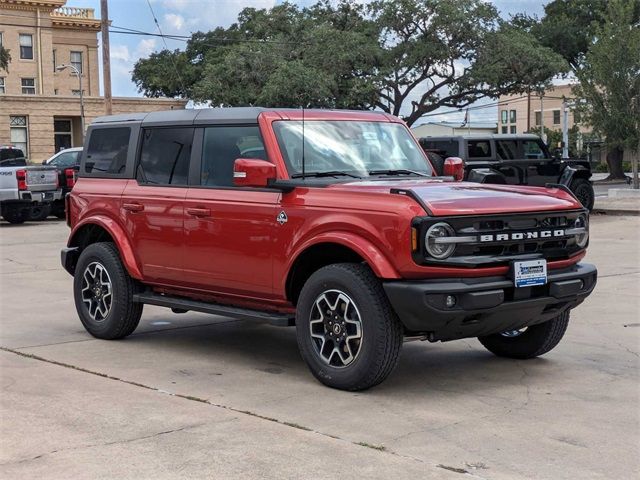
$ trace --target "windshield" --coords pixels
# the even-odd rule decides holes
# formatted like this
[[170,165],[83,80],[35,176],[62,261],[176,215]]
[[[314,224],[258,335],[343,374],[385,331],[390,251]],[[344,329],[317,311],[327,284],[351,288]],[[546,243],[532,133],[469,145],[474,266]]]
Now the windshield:
[[[351,176],[366,177],[373,175],[384,175],[384,171],[410,173],[421,175],[431,175],[431,167],[422,150],[404,126],[398,123],[342,121],[304,121],[304,152],[305,174],[317,174],[325,172],[337,175],[342,172]],[[291,178],[302,174],[302,137],[303,127],[301,121],[276,121],[273,127]]]

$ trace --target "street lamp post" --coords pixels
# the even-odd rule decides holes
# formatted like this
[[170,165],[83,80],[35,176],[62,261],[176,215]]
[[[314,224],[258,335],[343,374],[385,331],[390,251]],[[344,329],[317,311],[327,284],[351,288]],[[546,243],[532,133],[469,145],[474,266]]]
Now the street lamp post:
[[64,64],[62,65],[56,66],[56,71],[62,71],[66,69],[66,68],[70,68],[78,78],[79,82],[80,109],[81,123],[82,140],[84,141],[85,128],[85,124],[84,105],[83,100],[82,77],[81,72],[74,66],[70,64]]

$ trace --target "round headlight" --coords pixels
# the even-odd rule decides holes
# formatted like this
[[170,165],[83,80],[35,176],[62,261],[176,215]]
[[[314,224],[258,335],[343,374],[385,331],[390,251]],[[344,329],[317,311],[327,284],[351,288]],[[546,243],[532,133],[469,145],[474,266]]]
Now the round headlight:
[[576,235],[576,243],[580,248],[584,248],[587,245],[589,237],[589,233],[588,218],[586,214],[581,214],[576,220],[574,224],[574,228],[584,228],[585,232]]
[[437,242],[438,238],[455,236],[455,232],[449,224],[442,222],[432,225],[427,231],[425,237],[425,242],[427,253],[432,257],[436,259],[444,259],[452,255],[455,249],[455,243],[441,243]]

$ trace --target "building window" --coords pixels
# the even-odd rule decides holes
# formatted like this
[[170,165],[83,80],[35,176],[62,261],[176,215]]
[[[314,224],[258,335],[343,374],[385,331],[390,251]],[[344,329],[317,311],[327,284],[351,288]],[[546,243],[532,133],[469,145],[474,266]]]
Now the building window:
[[507,124],[508,122],[508,111],[506,110],[502,110],[501,113],[501,123],[503,124]]
[[56,68],[57,66],[56,49],[53,49],[53,72],[55,73],[57,71]]
[[560,123],[560,110],[553,110],[553,124],[555,125],[559,125]]
[[4,77],[0,77],[0,94],[2,94],[6,93],[5,88],[5,79]]
[[541,118],[541,113],[540,111],[536,111],[535,114],[535,125],[537,126],[541,126],[542,123]]
[[510,110],[510,123],[515,123],[516,121],[516,110]]
[[10,143],[17,148],[23,151],[28,158],[28,122],[26,116],[10,116]]
[[82,52],[73,51],[71,52],[70,53],[70,62],[72,66],[76,68],[79,73],[82,74],[83,72]]
[[0,32],[0,46],[3,46],[3,32]]
[[54,118],[54,137],[55,153],[63,149],[71,148],[73,143],[72,132],[72,121],[69,119],[62,119]]
[[[80,96],[80,90],[76,90],[78,89],[74,90],[71,90],[72,95],[75,96]],[[85,91],[83,88],[82,93],[83,97],[85,95]]]
[[21,80],[22,90],[22,94],[30,95],[34,95],[36,94],[35,83],[35,79],[33,78],[22,78]]
[[24,59],[33,60],[33,38],[31,34],[19,34],[20,55],[20,59]]
[[502,126],[501,129],[501,133],[503,134],[507,134],[508,132],[508,127],[506,126]]
[[511,125],[513,126],[510,126],[510,133],[512,134],[516,134],[517,132],[516,126],[515,125]]

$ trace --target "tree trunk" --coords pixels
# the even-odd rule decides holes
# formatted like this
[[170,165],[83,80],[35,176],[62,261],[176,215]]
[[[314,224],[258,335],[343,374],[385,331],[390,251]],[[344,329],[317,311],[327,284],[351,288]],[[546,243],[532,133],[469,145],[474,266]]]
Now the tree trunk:
[[622,166],[623,154],[623,150],[617,146],[616,148],[609,150],[607,154],[606,159],[609,169],[609,175],[606,180],[617,180],[626,178]]

